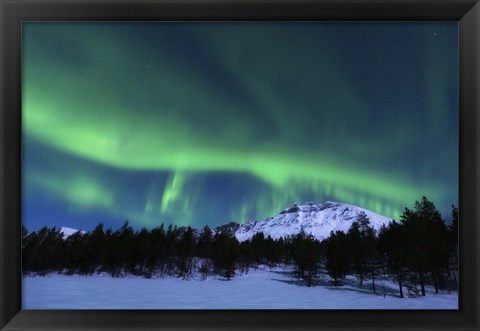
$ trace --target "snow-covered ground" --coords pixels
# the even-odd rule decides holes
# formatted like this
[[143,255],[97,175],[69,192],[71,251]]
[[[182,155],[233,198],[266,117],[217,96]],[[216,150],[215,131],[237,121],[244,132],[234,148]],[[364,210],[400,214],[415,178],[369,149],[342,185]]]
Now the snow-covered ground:
[[429,289],[426,297],[399,299],[395,284],[388,282],[379,282],[378,295],[373,294],[368,283],[360,289],[352,279],[349,284],[337,288],[327,284],[310,287],[294,285],[292,278],[282,271],[258,270],[249,270],[248,274],[238,275],[228,282],[220,278],[210,277],[205,280],[194,280],[186,281],[176,278],[147,279],[138,277],[112,278],[107,276],[71,276],[52,274],[45,277],[23,277],[23,309],[30,309],[458,309],[457,292],[436,294]]

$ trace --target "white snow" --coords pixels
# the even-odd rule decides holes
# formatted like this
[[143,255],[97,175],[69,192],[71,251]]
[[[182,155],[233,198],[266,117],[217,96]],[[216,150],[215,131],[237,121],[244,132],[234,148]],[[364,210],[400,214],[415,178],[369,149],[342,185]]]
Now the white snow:
[[65,226],[60,228],[60,233],[64,234],[63,235],[63,239],[67,239],[70,236],[78,232],[82,233],[80,234],[84,234],[87,232],[79,230],[67,227],[65,227]]
[[293,279],[281,270],[272,271],[259,269],[249,271],[248,274],[236,275],[230,282],[220,278],[209,277],[205,280],[184,280],[176,278],[166,278],[148,279],[137,277],[114,278],[108,277],[51,274],[45,277],[23,277],[23,309],[30,309],[458,309],[458,297],[456,292],[435,294],[430,287],[426,297],[399,299],[396,284],[389,282],[377,283],[379,295],[374,295],[368,283],[360,289],[352,278],[348,285],[336,287],[326,284],[312,287],[300,286],[291,283]]
[[250,221],[242,225],[235,233],[237,240],[241,241],[250,240],[257,232],[263,232],[266,238],[269,234],[274,239],[298,234],[303,228],[306,233],[313,235],[317,240],[322,240],[328,237],[331,231],[340,231],[347,232],[352,223],[361,211],[365,212],[373,228],[378,231],[383,224],[387,224],[393,220],[386,217],[356,206],[342,203],[328,201],[323,204],[317,205],[310,203],[298,206],[299,210],[295,212],[278,214],[277,216],[261,221]]
[[[340,231],[347,232],[351,225],[356,219],[357,215],[362,211],[366,213],[371,225],[375,230],[379,231],[382,225],[386,225],[393,220],[360,207],[343,203],[328,201],[318,206],[311,202],[302,205],[298,205],[298,211],[288,213],[286,208],[284,212],[261,221],[252,220],[242,225],[232,222],[215,228],[211,231],[215,234],[220,228],[233,229],[236,238],[239,242],[250,240],[256,233],[263,232],[265,237],[269,236],[276,240],[282,237],[293,236],[298,234],[302,229],[307,233],[319,240],[323,240],[329,236],[331,231]],[[60,230],[64,239],[79,231],[83,234],[87,232],[63,226]],[[195,229],[196,234],[198,237],[202,230]]]
[[[377,294],[372,294],[371,285],[367,282],[360,288],[352,277],[346,280],[346,285],[335,287],[330,284],[328,279],[320,280],[320,284],[314,287],[298,286],[285,269],[271,270],[264,268],[256,270],[251,270],[246,274],[237,274],[232,280],[227,281],[219,277],[210,277],[205,280],[184,280],[177,278],[158,278],[148,279],[131,276],[120,278],[99,275],[89,276],[49,274],[45,277],[35,276],[27,276],[23,278],[23,309],[30,309],[458,309],[458,296],[456,292],[435,294],[432,288],[427,288],[427,296],[415,298],[399,298],[397,284],[386,280],[377,280]],[[383,224],[388,224],[391,219],[353,205],[327,201],[323,204],[317,205],[310,203],[298,206],[298,210],[289,213],[285,212],[263,221],[250,221],[240,226],[234,233],[239,241],[250,240],[256,233],[261,232],[275,239],[298,234],[302,229],[320,240],[329,236],[330,232],[339,230],[346,232],[361,210],[366,213],[372,226],[378,231]],[[59,230],[66,238],[79,230],[63,227]]]

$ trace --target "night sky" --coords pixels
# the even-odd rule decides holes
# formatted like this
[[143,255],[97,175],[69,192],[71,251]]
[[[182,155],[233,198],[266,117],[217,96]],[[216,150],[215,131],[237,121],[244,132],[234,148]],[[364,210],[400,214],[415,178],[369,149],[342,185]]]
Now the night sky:
[[198,227],[272,217],[294,203],[336,201],[354,204],[393,218],[425,194],[448,219],[452,205],[458,202],[458,136],[457,23],[432,23],[23,23],[23,223],[30,230],[53,225],[89,230],[101,222],[115,230],[127,219],[134,228],[159,226],[161,222]]

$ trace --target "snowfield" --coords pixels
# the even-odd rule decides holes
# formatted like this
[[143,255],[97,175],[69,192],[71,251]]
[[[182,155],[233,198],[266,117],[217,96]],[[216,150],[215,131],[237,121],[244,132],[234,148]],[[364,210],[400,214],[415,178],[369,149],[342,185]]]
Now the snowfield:
[[257,269],[241,275],[237,274],[232,280],[228,281],[221,278],[210,277],[205,280],[184,280],[176,278],[156,278],[148,279],[137,277],[112,278],[108,276],[87,276],[50,274],[45,277],[37,276],[23,277],[23,309],[30,309],[458,309],[458,296],[456,292],[436,294],[429,287],[426,297],[399,299],[396,284],[380,280],[377,284],[378,295],[372,294],[370,283],[360,288],[354,279],[347,279],[346,284],[338,287],[330,286],[326,280],[320,280],[321,285],[310,287],[295,285],[293,279],[282,270]]

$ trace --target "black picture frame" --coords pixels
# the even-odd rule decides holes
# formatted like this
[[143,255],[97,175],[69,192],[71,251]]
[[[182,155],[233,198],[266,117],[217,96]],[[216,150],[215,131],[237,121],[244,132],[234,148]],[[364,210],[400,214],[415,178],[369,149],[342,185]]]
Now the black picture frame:
[[[64,0],[0,0],[1,22],[1,69],[0,158],[0,330],[96,330],[105,329],[140,330],[201,329],[224,330],[359,329],[380,329],[479,330],[480,326],[479,221],[480,124],[479,119],[480,85],[479,81],[480,57],[480,3],[476,0],[369,1],[353,0],[175,0],[124,0],[120,1]],[[394,310],[319,310],[238,310],[21,310],[21,25],[22,21],[160,21],[337,21],[459,21],[459,166],[460,272],[459,311]]]

